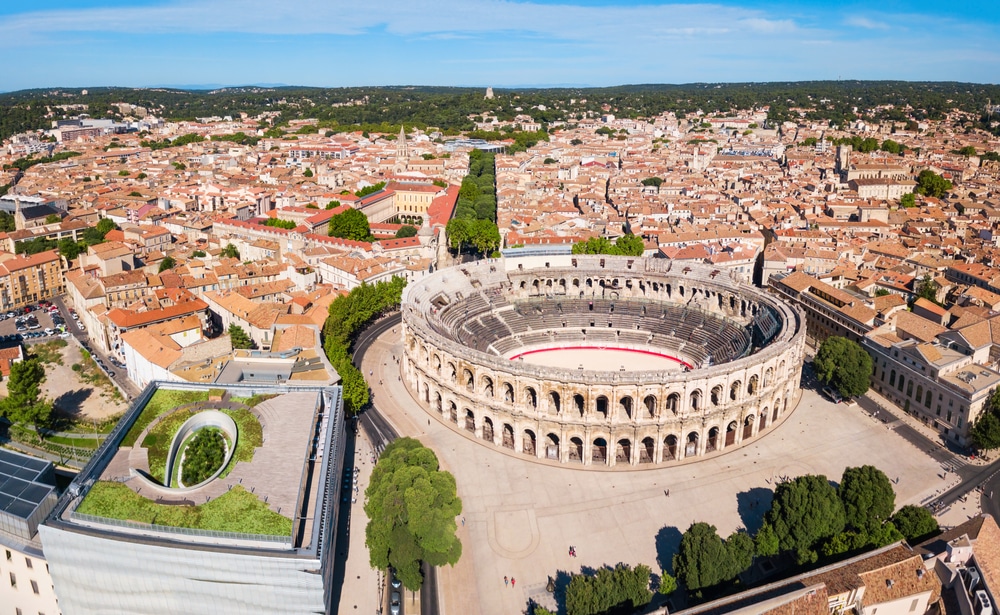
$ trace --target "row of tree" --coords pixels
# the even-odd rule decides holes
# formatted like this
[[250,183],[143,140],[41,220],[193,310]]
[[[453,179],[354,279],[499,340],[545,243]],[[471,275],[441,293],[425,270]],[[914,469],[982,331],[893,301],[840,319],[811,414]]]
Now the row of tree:
[[605,237],[596,237],[573,244],[572,254],[599,254],[633,256],[642,256],[645,249],[643,239],[630,233],[619,237],[614,243]]
[[690,591],[698,592],[730,582],[751,566],[754,556],[768,557],[783,553],[792,554],[799,565],[813,564],[821,557],[831,558],[882,546],[904,539],[915,542],[938,531],[937,522],[928,510],[918,506],[908,505],[895,512],[895,495],[891,482],[885,474],[873,466],[846,468],[838,487],[831,484],[824,475],[807,475],[779,484],[775,490],[772,504],[759,531],[752,538],[746,531],[737,531],[724,540],[716,532],[715,527],[705,523],[695,523],[685,532],[673,561],[674,572]]
[[354,336],[372,321],[399,306],[403,289],[406,283],[404,278],[394,276],[391,280],[379,282],[373,285],[363,283],[346,295],[339,296],[331,303],[323,331],[325,352],[332,365],[341,377],[346,410],[352,414],[361,410],[369,401],[369,389],[361,371],[353,364],[351,353]]
[[490,255],[500,247],[501,239],[496,222],[497,203],[495,181],[495,158],[493,154],[474,149],[470,153],[469,172],[463,180],[452,219],[448,222],[446,230],[451,248],[460,251],[465,247],[472,248],[482,255]]

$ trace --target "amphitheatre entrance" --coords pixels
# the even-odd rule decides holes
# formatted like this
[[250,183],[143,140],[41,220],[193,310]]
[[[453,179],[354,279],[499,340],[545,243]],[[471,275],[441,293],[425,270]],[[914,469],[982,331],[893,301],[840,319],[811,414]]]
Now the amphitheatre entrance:
[[571,346],[573,347],[541,348],[519,351],[508,358],[513,361],[562,369],[578,369],[594,371],[626,371],[630,372],[643,370],[676,371],[693,368],[690,364],[682,358],[653,350],[594,346]]

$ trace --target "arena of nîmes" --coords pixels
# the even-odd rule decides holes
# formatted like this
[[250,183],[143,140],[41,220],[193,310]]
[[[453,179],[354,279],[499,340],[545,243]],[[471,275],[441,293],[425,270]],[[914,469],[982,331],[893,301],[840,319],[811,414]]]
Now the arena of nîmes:
[[802,313],[728,270],[661,259],[561,254],[479,261],[437,271],[407,286],[402,301],[403,379],[424,408],[457,430],[465,430],[484,445],[566,464],[638,468],[664,465],[741,446],[780,421],[797,399],[804,353],[805,329]]

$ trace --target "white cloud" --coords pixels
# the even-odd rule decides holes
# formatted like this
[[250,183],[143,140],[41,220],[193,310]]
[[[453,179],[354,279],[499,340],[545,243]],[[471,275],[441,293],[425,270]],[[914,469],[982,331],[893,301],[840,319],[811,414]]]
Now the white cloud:
[[845,24],[856,27],[872,30],[888,30],[892,27],[887,23],[879,21],[875,21],[869,18],[860,16],[854,16],[846,19]]
[[672,4],[632,6],[582,6],[569,3],[556,5],[504,0],[374,0],[366,2],[346,2],[342,0],[304,0],[296,2],[276,2],[268,0],[173,0],[155,6],[41,11],[23,13],[0,18],[0,29],[8,36],[68,32],[167,33],[232,32],[236,33],[294,35],[313,34],[358,35],[377,27],[400,35],[456,34],[480,34],[506,32],[536,33],[568,40],[608,39],[623,36],[627,40],[661,24],[669,27],[672,33],[696,36],[723,34],[732,31],[767,33],[795,31],[795,24],[789,20],[772,20],[760,11],[710,4]]

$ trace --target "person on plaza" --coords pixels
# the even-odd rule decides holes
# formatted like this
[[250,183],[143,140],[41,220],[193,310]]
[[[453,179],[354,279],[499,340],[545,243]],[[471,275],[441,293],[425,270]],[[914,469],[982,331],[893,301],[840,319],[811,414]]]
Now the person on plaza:
[[513,588],[516,582],[516,579],[512,577],[511,578],[511,587]]
[[506,576],[504,576],[505,587],[506,586],[509,584],[509,578]]

